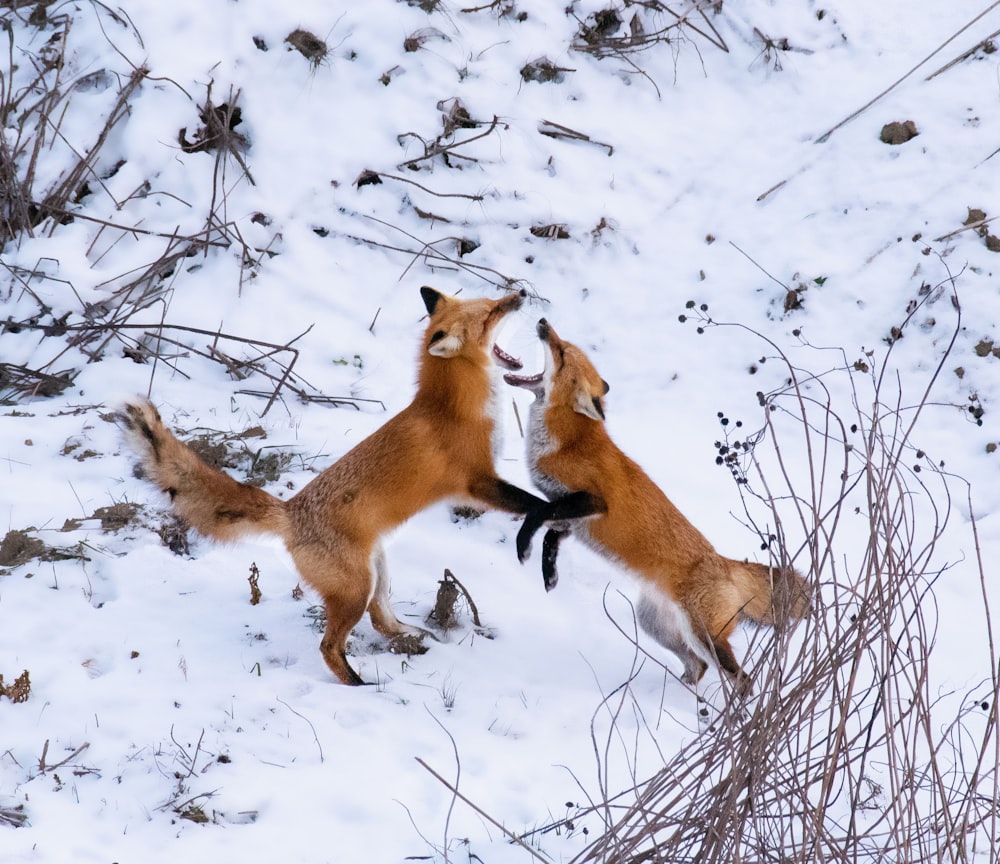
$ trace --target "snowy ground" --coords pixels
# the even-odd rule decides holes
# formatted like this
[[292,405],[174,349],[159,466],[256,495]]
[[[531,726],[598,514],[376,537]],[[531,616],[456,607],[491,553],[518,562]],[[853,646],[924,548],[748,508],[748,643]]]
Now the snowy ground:
[[[23,704],[0,697],[0,809],[27,824],[0,828],[3,861],[281,860],[311,862],[442,860],[524,861],[530,857],[429,773],[419,759],[516,834],[546,825],[647,775],[700,730],[695,695],[651,660],[636,673],[628,578],[574,543],[564,544],[559,590],[545,594],[536,560],[521,568],[512,550],[518,522],[497,513],[456,523],[445,505],[418,515],[387,546],[394,602],[401,616],[419,623],[430,610],[445,567],[467,587],[482,617],[411,660],[387,653],[365,620],[355,633],[352,663],[376,687],[338,687],[326,668],[288,555],[269,540],[224,548],[197,539],[179,556],[161,543],[164,501],[134,476],[108,414],[125,394],[149,392],[168,422],[188,435],[225,433],[233,450],[290,457],[268,490],[286,497],[410,401],[422,311],[418,286],[496,297],[498,281],[523,280],[533,298],[501,338],[532,370],[542,363],[532,325],[542,315],[587,350],[610,385],[608,424],[613,435],[725,555],[760,555],[730,475],[715,465],[718,412],[759,425],[758,393],[782,384],[773,350],[750,332],[678,323],[690,299],[769,338],[803,368],[819,374],[845,360],[884,357],[889,337],[905,403],[915,405],[956,329],[960,330],[913,440],[956,475],[970,480],[983,561],[1000,553],[1000,431],[993,412],[1000,396],[998,257],[978,231],[960,231],[972,207],[994,216],[1000,206],[1000,54],[979,49],[927,80],[1000,27],[996,7],[851,121],[818,139],[911,70],[988,6],[983,0],[936,4],[746,0],[706,13],[728,53],[691,29],[638,53],[602,59],[570,47],[607,3],[516,2],[466,12],[460,3],[172,2],[48,6],[44,23],[7,9],[15,48],[0,65],[2,92],[28,94],[4,122],[9,147],[40,89],[26,90],[40,71],[60,95],[36,159],[35,196],[41,198],[95,142],[135,66],[149,69],[99,150],[65,225],[48,220],[2,249],[0,364],[73,374],[72,385],[50,398],[23,398],[0,378],[0,533],[23,532],[66,558],[0,561],[0,669],[6,685],[28,669],[31,695]],[[318,395],[357,400],[358,410],[284,396],[262,415],[275,383],[259,375],[240,381],[204,354],[213,337],[179,329],[163,331],[186,346],[137,364],[133,345],[110,337],[94,363],[55,325],[97,323],[146,297],[128,323],[230,333],[215,347],[237,358],[256,355],[248,340],[298,348],[295,372]],[[938,586],[940,687],[962,689],[991,675],[967,504],[958,499],[946,555],[955,565]],[[194,147],[209,89],[212,102],[241,108],[239,159]],[[217,245],[179,259],[125,296],[119,290],[215,214]],[[601,828],[596,814],[530,840],[553,861],[570,860]],[[409,166],[438,136],[455,99],[479,125],[453,133],[477,141]],[[510,407],[502,475],[527,487],[517,415]],[[634,700],[611,729],[602,699],[632,675]],[[141,518],[108,532],[97,511],[127,501],[144,505]],[[326,41],[330,51],[314,63],[284,40],[298,27]],[[647,34],[675,19],[634,5],[620,9],[623,37],[637,14]],[[899,146],[879,141],[884,123],[912,120],[920,134]],[[531,81],[520,70],[544,57],[554,81]],[[259,570],[263,602],[249,605],[251,564]],[[590,140],[540,135],[539,127],[573,129]],[[58,79],[38,64],[61,51]],[[718,677],[708,674],[702,695],[718,697]],[[366,169],[383,175],[381,184],[355,182]],[[863,547],[866,522],[847,528]],[[522,418],[530,396],[512,391]],[[677,660],[647,645],[672,671]]]

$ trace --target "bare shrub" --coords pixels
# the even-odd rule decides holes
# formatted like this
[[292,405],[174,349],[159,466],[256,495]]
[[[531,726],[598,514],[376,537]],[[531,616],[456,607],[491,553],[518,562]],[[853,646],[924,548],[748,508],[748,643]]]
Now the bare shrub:
[[[790,536],[807,538],[793,558],[816,579],[821,603],[816,615],[793,632],[761,632],[753,646],[755,697],[726,706],[651,778],[593,808],[604,817],[604,833],[577,856],[574,862],[898,862],[987,860],[1000,843],[999,733],[997,713],[998,671],[985,574],[967,481],[948,473],[942,460],[917,446],[921,420],[932,408],[929,396],[961,328],[961,309],[950,281],[925,294],[898,329],[903,332],[925,302],[950,301],[956,312],[956,327],[935,368],[918,384],[907,382],[892,362],[899,341],[890,341],[881,360],[872,351],[860,365],[837,349],[835,366],[819,375],[806,370],[770,342],[788,382],[775,392],[758,394],[764,416],[758,432],[719,445],[752,513],[762,501],[773,527],[759,529],[763,545],[785,550]],[[950,543],[962,529],[968,554],[961,571],[978,579],[983,607],[968,610],[968,669],[944,668],[934,652],[941,615],[935,589],[956,564]],[[720,326],[703,307],[693,313],[702,329]],[[947,682],[980,678],[950,690]]]
[[102,69],[74,81],[64,78],[64,51],[73,20],[69,15],[60,14],[40,22],[54,28],[53,34],[36,53],[27,52],[28,62],[20,62],[14,50],[12,22],[2,21],[9,36],[9,48],[5,72],[0,73],[0,248],[23,235],[31,236],[47,220],[52,220],[51,229],[73,217],[69,210],[70,204],[86,194],[88,181],[101,182],[94,167],[112,130],[128,113],[129,101],[149,72],[145,67],[135,67],[119,87],[117,99],[89,145],[82,149],[69,148],[73,154],[72,162],[55,180],[46,184],[39,180],[39,170],[44,152],[62,137],[60,112],[77,91],[96,86],[109,86],[111,77]]
[[[659,44],[669,44],[691,35],[696,35],[718,49],[728,53],[728,46],[707,13],[707,8],[717,13],[722,4],[710,3],[699,0],[668,4],[654,0],[641,3],[624,3],[624,9],[611,5],[579,21],[580,29],[572,46],[574,50],[591,54],[599,58],[616,57],[620,59],[649,49]],[[624,10],[633,4],[644,11],[634,11],[629,17]]]

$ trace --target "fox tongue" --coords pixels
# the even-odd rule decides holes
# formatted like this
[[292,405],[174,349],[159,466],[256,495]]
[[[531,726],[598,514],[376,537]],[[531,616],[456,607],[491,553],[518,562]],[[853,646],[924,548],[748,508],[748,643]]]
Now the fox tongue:
[[507,353],[496,344],[493,344],[493,353],[498,363],[508,369],[518,369],[522,368],[522,362],[518,359]]

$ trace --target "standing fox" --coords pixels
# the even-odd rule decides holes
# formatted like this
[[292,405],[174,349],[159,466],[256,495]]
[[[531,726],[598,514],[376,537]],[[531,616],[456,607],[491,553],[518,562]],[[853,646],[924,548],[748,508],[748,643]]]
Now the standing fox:
[[640,468],[615,445],[605,429],[603,399],[609,389],[582,350],[562,340],[543,318],[536,329],[545,347],[545,371],[534,376],[504,375],[507,383],[528,389],[537,396],[530,410],[527,450],[532,480],[552,500],[549,506],[529,512],[517,537],[518,558],[523,562],[530,553],[531,538],[543,523],[551,524],[543,543],[543,573],[547,590],[556,585],[556,557],[560,540],[569,530],[604,556],[623,565],[643,580],[636,617],[644,630],[684,662],[683,682],[694,686],[703,676],[709,660],[715,660],[743,691],[750,684],[728,641],[741,618],[765,625],[806,616],[810,609],[806,584],[797,572],[722,557]]
[[497,299],[458,300],[425,286],[420,291],[430,318],[423,341],[417,390],[412,403],[285,502],[256,487],[244,485],[207,465],[167,429],[153,405],[144,401],[126,405],[118,418],[132,447],[137,451],[145,476],[170,496],[174,510],[203,535],[223,542],[262,532],[281,536],[302,578],[322,596],[328,621],[320,649],[331,671],[345,684],[365,683],[346,660],[346,638],[367,609],[375,629],[386,637],[423,636],[427,632],[399,621],[389,605],[389,586],[381,537],[413,515],[442,499],[464,499],[520,515],[547,502],[502,480],[493,468],[498,444],[498,383],[491,355],[507,368],[519,369],[521,364],[495,346],[493,336],[499,321],[522,305],[525,291]]

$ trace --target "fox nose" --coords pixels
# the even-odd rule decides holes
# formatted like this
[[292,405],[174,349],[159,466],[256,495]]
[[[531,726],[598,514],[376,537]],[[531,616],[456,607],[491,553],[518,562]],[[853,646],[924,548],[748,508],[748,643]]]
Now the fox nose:
[[550,326],[546,319],[542,317],[537,324],[536,331],[539,337],[543,341],[547,341],[550,333]]
[[522,288],[515,293],[508,294],[499,301],[500,307],[505,313],[520,309],[522,307],[524,300],[527,296],[527,290]]

